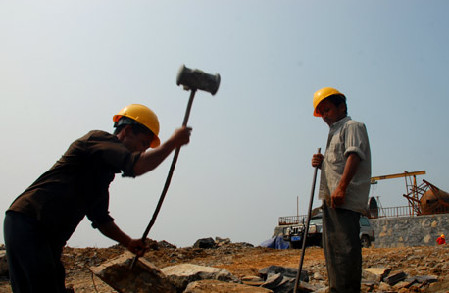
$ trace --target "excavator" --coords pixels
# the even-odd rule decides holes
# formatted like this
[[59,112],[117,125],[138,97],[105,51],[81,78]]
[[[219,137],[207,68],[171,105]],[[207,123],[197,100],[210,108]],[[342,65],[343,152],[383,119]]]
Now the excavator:
[[[418,186],[416,176],[425,174],[425,171],[411,171],[413,172],[404,171],[406,172],[377,176],[371,178],[371,184],[376,184],[378,180],[397,178],[405,178],[407,193],[403,195],[408,201],[413,214],[417,216],[424,215],[429,215],[443,213],[449,213],[449,193],[440,189],[426,180],[421,183]],[[373,212],[378,209],[375,202],[370,202],[370,209],[373,217],[377,217],[377,214],[373,216]]]

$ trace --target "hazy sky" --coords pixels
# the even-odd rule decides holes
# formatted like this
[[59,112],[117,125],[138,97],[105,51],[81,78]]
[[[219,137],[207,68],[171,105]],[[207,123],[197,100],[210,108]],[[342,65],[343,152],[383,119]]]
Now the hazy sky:
[[[352,119],[365,122],[370,136],[373,162],[373,176],[425,169],[426,175],[418,176],[419,183],[424,179],[449,192],[448,168],[449,48],[449,1],[240,1],[12,1],[0,0],[0,95],[2,112],[0,158],[1,185],[0,210],[2,215],[17,196],[64,153],[71,142],[92,129],[112,131],[112,116],[130,103],[146,104],[158,114],[161,125],[160,140],[165,141],[182,122],[189,94],[174,83],[180,65],[222,75],[222,83],[215,97],[202,91],[196,94],[189,123],[193,128],[191,143],[181,150],[172,183],[158,218],[149,235],[153,240],[165,240],[178,246],[191,246],[199,237],[228,237],[234,242],[244,241],[257,245],[272,236],[279,216],[296,216],[298,196],[300,215],[307,212],[313,176],[311,158],[319,146],[325,149],[328,127],[321,119],[313,117],[312,99],[315,91],[325,86],[335,87],[347,95],[349,114]],[[134,238],[140,238],[154,211],[172,160],[172,155],[157,170],[134,179],[117,176],[110,188],[110,211],[119,226]],[[382,207],[406,206],[404,178],[379,181],[370,196],[379,196]],[[83,220],[68,245],[75,247],[96,246],[103,247],[115,244]],[[316,194],[315,207],[320,204]]]

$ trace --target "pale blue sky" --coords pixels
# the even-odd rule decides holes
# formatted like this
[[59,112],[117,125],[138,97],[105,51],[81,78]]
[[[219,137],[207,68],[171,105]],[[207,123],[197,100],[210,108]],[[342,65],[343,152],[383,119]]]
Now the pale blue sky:
[[[170,242],[178,246],[191,246],[199,237],[229,237],[234,242],[245,241],[256,245],[271,237],[279,217],[296,215],[296,199],[299,195],[300,214],[306,214],[314,171],[309,162],[319,146],[325,148],[328,126],[320,119],[312,116],[312,94],[321,87],[334,86],[347,95],[350,117],[366,123],[370,136],[373,160],[373,176],[425,169],[427,174],[417,178],[427,180],[449,192],[447,166],[449,85],[449,25],[447,1],[97,1],[0,1],[0,96],[3,114],[0,132],[4,136],[0,148],[2,188],[0,210],[2,214],[19,194],[62,155],[72,141],[92,129],[112,130],[112,116],[127,104],[142,103],[153,109],[159,117],[163,142],[181,124],[189,94],[175,84],[176,71],[182,65],[222,75],[222,84],[215,97],[201,91],[196,94],[189,123],[193,128],[191,143],[182,149],[168,195],[149,237]],[[132,237],[139,238],[150,220],[164,184],[171,161],[172,156],[157,170],[135,179],[117,177],[111,185],[111,213],[118,224]],[[379,196],[383,207],[408,205],[402,194],[406,192],[403,178],[380,181],[371,195]],[[72,246],[109,246],[115,243],[94,230],[85,219],[68,243]]]

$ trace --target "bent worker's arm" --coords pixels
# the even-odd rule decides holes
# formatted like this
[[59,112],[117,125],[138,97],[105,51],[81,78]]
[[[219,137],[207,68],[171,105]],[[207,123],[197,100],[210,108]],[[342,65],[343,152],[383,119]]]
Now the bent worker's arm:
[[334,191],[331,196],[331,207],[334,208],[344,203],[345,200],[346,190],[348,186],[355,174],[357,170],[360,163],[361,159],[356,153],[350,153],[348,156],[343,173],[338,185]]
[[140,157],[134,166],[134,174],[137,176],[153,170],[161,164],[171,153],[175,149],[189,143],[190,135],[192,128],[183,126],[175,130],[174,134],[164,143],[160,146],[152,150],[147,151],[142,153]]
[[135,254],[139,256],[143,255],[146,249],[145,244],[141,239],[133,239],[130,237],[117,226],[114,221],[112,221],[99,225],[98,227],[101,233],[107,237],[116,241],[125,247],[130,251]]

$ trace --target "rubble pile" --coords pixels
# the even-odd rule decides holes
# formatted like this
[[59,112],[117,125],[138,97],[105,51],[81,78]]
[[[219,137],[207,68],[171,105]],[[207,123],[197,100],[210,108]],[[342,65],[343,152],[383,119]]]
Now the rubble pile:
[[[165,241],[159,243],[146,253],[143,259],[162,272],[176,286],[176,292],[194,293],[221,292],[291,292],[294,284],[301,251],[293,249],[281,250],[254,246],[247,243],[232,243],[229,239],[215,238],[204,238],[191,247],[179,248]],[[443,245],[436,247],[368,248],[363,248],[363,273],[362,292],[449,292],[449,245]],[[119,245],[108,248],[65,248],[63,258],[67,273],[67,284],[73,287],[77,293],[87,292],[116,293],[114,289],[92,273],[91,268],[98,268],[102,266],[125,253],[125,249]],[[300,285],[301,292],[326,292],[327,281],[323,250],[317,247],[311,247],[306,250]],[[11,292],[7,280],[0,279],[0,292]]]

